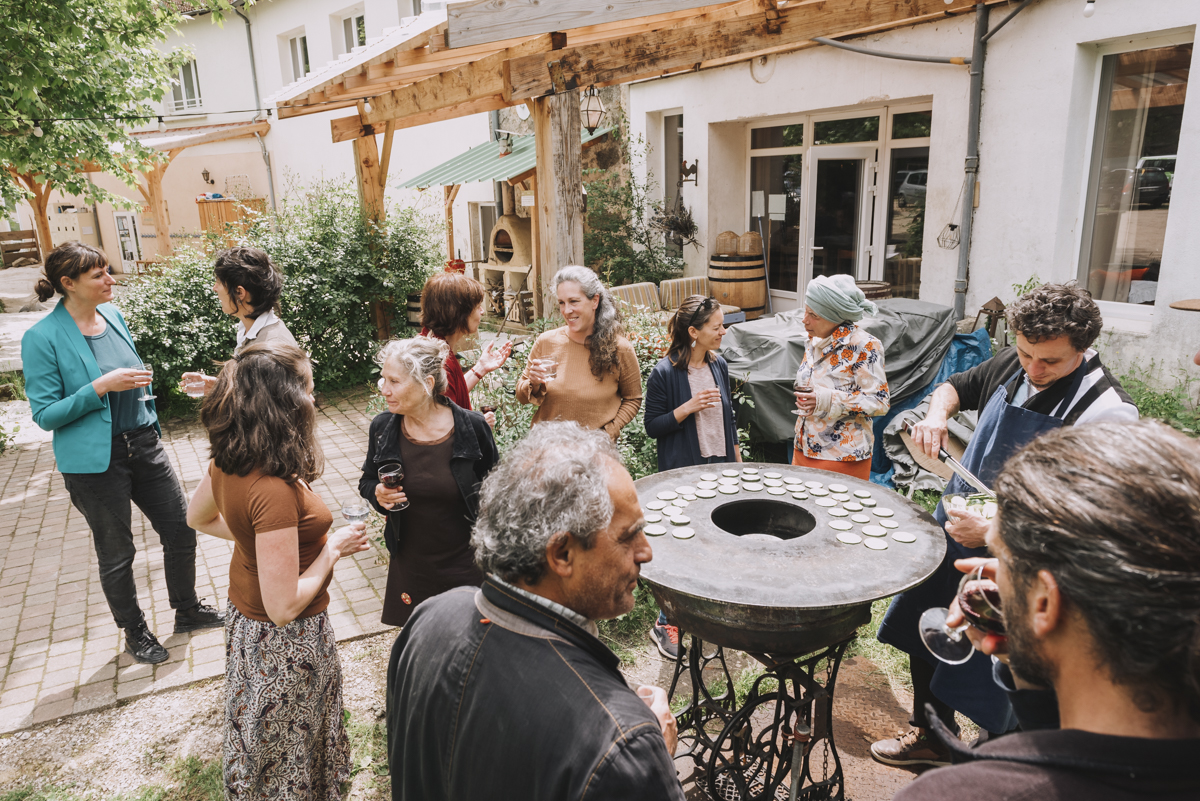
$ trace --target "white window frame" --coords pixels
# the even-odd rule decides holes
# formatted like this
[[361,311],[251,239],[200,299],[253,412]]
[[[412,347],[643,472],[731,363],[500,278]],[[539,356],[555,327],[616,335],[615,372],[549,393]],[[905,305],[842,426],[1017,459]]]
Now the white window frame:
[[[311,70],[311,61],[307,46],[307,35],[302,31],[296,35],[288,37],[287,44],[287,51],[292,73],[293,82],[303,79]],[[301,53],[303,53],[303,58],[308,64],[301,64]]]
[[[167,102],[169,113],[178,114],[200,111],[204,108],[196,63],[194,59],[180,66],[173,77],[175,81],[171,88],[171,95]],[[194,97],[188,94],[186,77],[190,73]]]
[[[744,220],[750,220],[751,157],[801,154],[803,161],[803,196],[807,205],[812,177],[813,152],[825,149],[852,147],[875,147],[873,198],[868,197],[860,213],[871,216],[867,245],[862,249],[860,265],[866,264],[865,278],[857,275],[857,280],[882,280],[885,267],[884,260],[888,190],[893,140],[899,148],[930,147],[931,137],[892,140],[891,133],[894,116],[901,114],[933,110],[932,97],[891,104],[853,107],[830,112],[797,114],[759,118],[747,123],[745,131],[745,153]],[[843,143],[823,145],[814,144],[816,123],[844,119],[853,119],[878,115],[880,119],[879,137],[874,142]],[[803,144],[799,146],[751,149],[751,131],[755,129],[793,125],[804,124]],[[772,297],[798,301],[803,295],[809,269],[806,253],[800,255],[798,291],[768,289]],[[812,237],[808,208],[802,208],[803,242],[805,248]]]
[[[1085,232],[1091,234],[1092,226],[1087,218],[1090,202],[1089,194],[1100,110],[1100,94],[1103,60],[1106,56],[1195,42],[1195,28],[1186,28],[1132,38],[1124,37],[1114,42],[1086,45],[1094,48],[1093,73],[1090,89],[1088,127],[1083,156],[1086,160],[1080,189],[1074,247],[1075,263],[1074,279],[1078,279],[1083,270],[1083,260],[1086,246],[1084,240]],[[1140,334],[1150,334],[1158,305],[1153,306],[1098,300],[1097,305],[1101,312],[1105,328]]]
[[[344,53],[351,53],[355,48],[366,44],[365,10],[356,10],[342,17],[341,24],[343,40]],[[358,40],[358,22],[362,21],[362,41]]]

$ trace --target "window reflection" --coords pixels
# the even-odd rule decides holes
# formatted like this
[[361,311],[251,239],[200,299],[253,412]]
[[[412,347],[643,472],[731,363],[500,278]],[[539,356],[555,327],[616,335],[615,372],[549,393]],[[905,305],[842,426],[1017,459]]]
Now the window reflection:
[[763,237],[769,288],[792,292],[798,291],[799,250],[802,233],[800,223],[803,156],[791,155],[751,157],[751,217],[749,230],[760,232]]
[[919,298],[922,246],[925,218],[925,203],[928,174],[929,148],[892,149],[884,280],[892,285],[893,297]]

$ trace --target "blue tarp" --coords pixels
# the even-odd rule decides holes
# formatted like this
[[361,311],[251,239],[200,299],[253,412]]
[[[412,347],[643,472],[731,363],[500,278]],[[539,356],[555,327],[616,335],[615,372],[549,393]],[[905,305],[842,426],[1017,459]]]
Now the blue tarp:
[[891,406],[888,414],[874,419],[873,429],[875,438],[871,469],[871,482],[894,489],[891,479],[893,470],[892,463],[885,453],[883,446],[883,431],[896,415],[920,405],[938,384],[942,383],[950,376],[979,364],[991,357],[991,343],[986,329],[981,329],[969,334],[956,334],[938,372],[930,383],[918,392]]

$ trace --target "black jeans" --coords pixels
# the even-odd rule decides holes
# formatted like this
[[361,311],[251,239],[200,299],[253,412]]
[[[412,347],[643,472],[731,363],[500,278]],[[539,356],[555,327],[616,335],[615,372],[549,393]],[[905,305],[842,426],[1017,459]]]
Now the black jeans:
[[136,552],[131,524],[131,501],[144,513],[159,536],[164,552],[164,569],[170,605],[173,609],[187,609],[198,603],[195,587],[196,533],[186,523],[187,503],[180,484],[153,426],[113,436],[110,466],[103,474],[62,474],[73,504],[85,516],[92,533],[99,565],[101,584],[114,619],[119,627],[127,629],[144,624],[144,616],[138,602],[132,567]]

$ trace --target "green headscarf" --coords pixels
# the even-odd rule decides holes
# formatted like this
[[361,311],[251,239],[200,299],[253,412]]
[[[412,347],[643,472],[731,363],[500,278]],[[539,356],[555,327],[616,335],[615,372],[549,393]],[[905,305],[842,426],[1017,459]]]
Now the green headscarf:
[[853,277],[847,275],[819,276],[808,283],[806,294],[805,303],[814,313],[833,323],[858,322],[866,315],[875,315],[879,312],[876,304],[866,298],[862,290],[858,288]]

